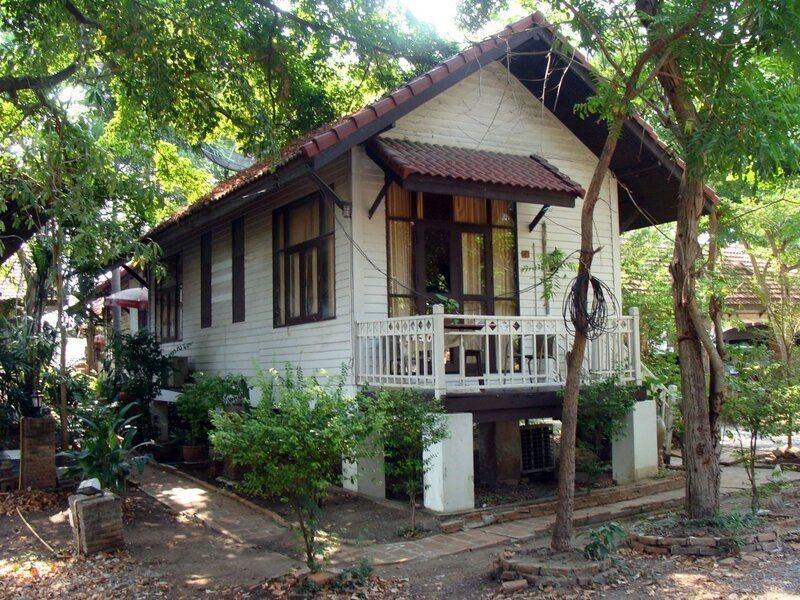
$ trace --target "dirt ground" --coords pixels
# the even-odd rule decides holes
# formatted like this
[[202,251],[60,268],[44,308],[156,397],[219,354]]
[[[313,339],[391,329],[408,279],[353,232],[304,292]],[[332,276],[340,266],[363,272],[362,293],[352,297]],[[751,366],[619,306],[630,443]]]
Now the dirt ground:
[[[388,501],[383,505],[339,491],[333,491],[323,504],[320,516],[320,529],[337,537],[359,543],[378,543],[402,541],[406,539],[404,533],[410,522],[409,512],[405,503],[397,501]],[[272,510],[291,522],[296,520],[286,503],[245,494],[239,490],[237,494],[259,505]],[[209,475],[206,467],[195,467],[187,465],[175,465],[190,475],[216,486],[221,486],[220,482]],[[418,524],[424,528],[416,537],[422,537],[438,532],[438,523],[436,519],[424,513],[418,513]],[[288,544],[293,548],[297,544]],[[288,548],[284,543],[282,549]]]
[[132,521],[125,525],[126,550],[112,555],[103,555],[90,559],[72,557],[71,531],[66,510],[54,510],[25,514],[26,518],[40,536],[58,551],[69,557],[57,561],[30,532],[17,516],[0,516],[0,598],[58,598],[67,596],[81,598],[192,598],[209,591],[236,586],[249,586],[259,584],[268,568],[261,550],[238,544],[198,524],[178,519],[150,498],[133,491],[131,497],[133,501]]
[[[259,549],[240,545],[196,523],[179,520],[152,500],[133,491],[125,533],[128,548],[122,552],[85,559],[71,555],[71,533],[65,511],[57,508],[25,515],[37,532],[65,558],[55,559],[15,515],[0,516],[0,598],[194,598],[206,596],[224,598],[279,598],[275,585],[263,586],[264,573],[270,571]],[[775,553],[756,552],[729,559],[655,558],[622,551],[619,557],[621,578],[601,587],[527,591],[513,597],[610,598],[668,597],[673,598],[800,598],[800,533]],[[363,597],[428,599],[441,598],[492,598],[498,596],[501,584],[492,577],[492,563],[504,546],[441,558],[378,568],[375,573],[390,583],[368,588]],[[744,498],[726,501],[727,510],[746,507]],[[520,545],[516,549],[545,546],[548,540],[543,539]],[[587,540],[584,529],[575,542],[580,547]],[[800,498],[793,498],[793,510],[800,512]],[[354,592],[335,597],[361,597]]]
[[[650,597],[695,599],[800,598],[800,551],[790,547],[775,553],[755,553],[723,563],[708,558],[696,559],[681,557],[667,559],[638,555],[623,555],[619,559],[624,575],[607,585],[590,589],[579,588],[545,590],[530,590],[510,597],[515,598],[609,598],[613,599]],[[415,599],[453,598],[458,599],[477,598],[488,599],[499,595],[500,583],[491,577],[491,564],[501,549],[491,549],[412,564],[380,568],[379,574],[389,577],[408,578],[408,596]]]

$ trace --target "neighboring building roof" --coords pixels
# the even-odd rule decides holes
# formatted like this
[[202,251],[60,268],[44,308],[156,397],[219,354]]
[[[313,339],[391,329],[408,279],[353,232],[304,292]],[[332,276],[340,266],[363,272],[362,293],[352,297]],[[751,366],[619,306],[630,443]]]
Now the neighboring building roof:
[[413,179],[422,180],[429,178],[487,186],[500,186],[521,192],[543,193],[560,196],[569,201],[585,193],[581,186],[560,172],[546,161],[534,155],[530,157],[389,138],[378,138],[371,141],[368,147],[371,155],[386,166],[401,180]]
[[[241,190],[250,194],[271,191],[289,180],[319,168],[353,147],[377,135],[396,120],[492,61],[506,59],[509,70],[591,150],[598,156],[608,133],[605,123],[575,115],[574,106],[586,101],[595,91],[592,69],[585,57],[567,44],[540,13],[536,12],[506,27],[500,32],[474,45],[366,107],[335,122],[308,133],[284,146],[276,158],[259,162],[217,185],[211,193],[196,202],[177,211],[150,232],[149,237],[157,237],[172,227]],[[684,166],[640,117],[628,120],[611,165],[621,187],[620,202],[620,225],[623,230],[674,220],[680,177]],[[706,200],[716,203],[717,197],[710,188],[705,188]],[[547,88],[548,79],[559,82],[559,93]],[[281,174],[296,165],[297,170]],[[627,190],[638,198],[628,198]]]
[[[737,308],[763,308],[763,303],[758,294],[754,291],[751,279],[754,275],[751,261],[749,255],[740,247],[733,246],[721,250],[723,268],[737,273],[742,279],[735,289],[729,292],[726,298],[727,305]],[[768,278],[767,282],[771,299],[781,301],[781,288],[773,278]],[[794,290],[793,297],[796,301],[800,301],[800,289]],[[764,268],[765,260],[757,259],[758,268]]]

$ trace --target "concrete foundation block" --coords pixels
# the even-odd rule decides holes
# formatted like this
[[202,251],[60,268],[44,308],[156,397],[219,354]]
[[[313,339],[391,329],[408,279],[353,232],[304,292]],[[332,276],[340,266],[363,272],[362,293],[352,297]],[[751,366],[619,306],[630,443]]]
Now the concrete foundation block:
[[496,470],[498,483],[515,485],[519,483],[521,476],[522,462],[520,429],[519,420],[497,422],[495,430],[496,438],[495,444],[496,452]]
[[423,457],[427,465],[424,481],[425,485],[424,498],[424,507],[437,512],[450,512],[474,509],[473,438],[473,423],[471,413],[455,413],[444,415],[449,437],[427,449]]
[[612,443],[612,471],[613,479],[620,485],[656,475],[658,471],[657,413],[655,400],[637,401],[632,410],[627,416],[624,429]]

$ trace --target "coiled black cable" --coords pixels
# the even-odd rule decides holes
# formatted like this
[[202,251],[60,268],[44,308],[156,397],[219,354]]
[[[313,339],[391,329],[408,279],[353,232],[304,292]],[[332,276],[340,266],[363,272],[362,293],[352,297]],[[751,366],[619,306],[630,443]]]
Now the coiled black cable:
[[[609,325],[609,302],[611,306],[611,313],[618,313],[618,302],[611,289],[599,279],[589,274],[579,274],[571,282],[563,304],[562,315],[567,329],[569,333],[581,332],[588,340],[593,340],[613,330]],[[585,300],[580,292],[584,286],[587,291]]]

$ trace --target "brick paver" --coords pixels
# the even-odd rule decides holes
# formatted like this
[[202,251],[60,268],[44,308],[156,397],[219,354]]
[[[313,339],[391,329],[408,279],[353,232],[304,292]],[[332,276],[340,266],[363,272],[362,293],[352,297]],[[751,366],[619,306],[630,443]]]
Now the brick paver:
[[[515,541],[529,540],[547,534],[554,521],[554,514],[513,521],[450,534],[439,534],[413,541],[376,545],[360,548],[344,547],[332,556],[333,564],[348,564],[358,562],[364,557],[376,565],[384,565],[457,554],[466,551],[506,544]],[[684,489],[677,489],[634,499],[574,510],[574,524],[580,526],[628,517],[639,513],[676,507],[683,503]],[[742,468],[727,468],[723,470],[722,489],[728,493],[740,491],[748,486]],[[793,480],[800,478],[800,474],[790,472],[787,477]],[[770,472],[764,472],[758,476],[764,480]]]

